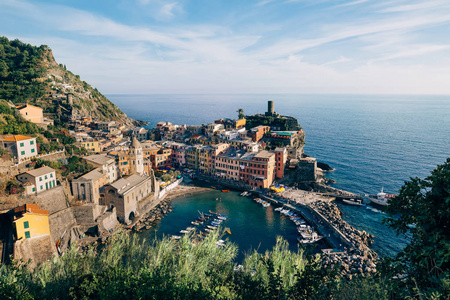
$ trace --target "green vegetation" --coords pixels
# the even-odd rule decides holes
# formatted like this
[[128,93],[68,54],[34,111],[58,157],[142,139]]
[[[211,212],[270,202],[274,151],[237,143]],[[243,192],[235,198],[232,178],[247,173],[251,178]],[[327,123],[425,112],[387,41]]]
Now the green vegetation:
[[40,64],[44,56],[48,51],[48,47],[44,45],[37,47],[22,42],[18,40],[9,41],[6,37],[0,37],[0,99],[5,99],[10,100],[14,103],[23,103],[29,100],[42,97],[45,93],[45,89],[46,83],[36,80],[44,76],[44,70]]
[[246,116],[246,128],[247,130],[257,126],[263,125],[268,126],[272,126],[280,128],[281,131],[298,131],[302,129],[296,118],[285,116],[277,118],[276,117],[261,115],[263,114],[258,114],[254,115]]
[[450,297],[450,157],[446,162],[432,171],[430,176],[424,179],[412,178],[400,189],[399,195],[392,200],[386,209],[390,217],[384,221],[399,233],[403,234],[407,233],[412,236],[410,244],[393,260],[391,265],[399,273],[405,275],[404,281],[407,288],[413,293],[427,298]]
[[[221,249],[215,245],[220,236],[217,232],[209,235],[202,243],[192,243],[195,233],[190,237],[186,236],[179,241],[168,239],[154,240],[149,247],[135,235],[131,236],[119,231],[103,249],[93,247],[80,251],[74,246],[62,257],[55,258],[50,262],[39,266],[32,271],[26,265],[16,261],[10,266],[0,265],[0,298],[5,299],[243,299],[450,299],[449,263],[450,163],[450,157],[445,164],[437,167],[424,181],[414,177],[401,188],[399,196],[394,199],[388,207],[389,217],[385,221],[400,233],[408,232],[412,234],[411,244],[394,259],[386,258],[378,263],[377,273],[363,277],[356,276],[350,281],[339,276],[337,270],[322,267],[320,256],[305,256],[302,251],[295,252],[289,251],[287,242],[279,237],[273,250],[264,254],[252,253],[246,255],[241,267],[236,268],[235,258],[238,250],[234,244],[228,243]],[[79,164],[79,160],[74,159],[70,162],[73,166]]]
[[39,168],[45,165],[60,171],[62,176],[65,177],[69,176],[76,177],[80,175],[90,171],[94,169],[92,165],[87,163],[79,157],[74,155],[68,158],[67,165],[59,161],[48,161],[40,159],[35,160],[35,168]]
[[5,134],[9,133],[12,134],[32,134],[37,133],[42,130],[34,124],[25,120],[21,115],[15,114],[13,109],[11,109],[6,101],[0,99],[0,134]]

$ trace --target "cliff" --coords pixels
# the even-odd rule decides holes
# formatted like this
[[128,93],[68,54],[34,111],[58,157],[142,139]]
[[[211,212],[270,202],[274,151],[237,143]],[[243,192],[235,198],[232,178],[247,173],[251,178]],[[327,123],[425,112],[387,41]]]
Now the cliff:
[[94,119],[102,121],[111,120],[130,125],[135,121],[126,116],[120,109],[97,90],[67,69],[64,65],[57,63],[50,48],[44,44],[38,47],[23,43],[17,40],[10,41],[5,37],[0,37],[0,98],[11,102],[17,105],[26,103],[42,107],[46,116],[55,119],[61,118],[63,114],[71,116],[89,116]]

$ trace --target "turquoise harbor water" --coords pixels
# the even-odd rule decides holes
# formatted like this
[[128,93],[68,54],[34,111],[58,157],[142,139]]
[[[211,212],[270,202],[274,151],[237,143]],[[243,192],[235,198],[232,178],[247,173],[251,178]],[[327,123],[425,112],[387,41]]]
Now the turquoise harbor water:
[[[306,133],[306,141],[305,152],[321,161],[329,164],[337,170],[327,175],[336,181],[335,187],[359,193],[377,193],[383,186],[385,191],[395,193],[407,178],[417,176],[422,178],[428,176],[430,171],[450,157],[450,98],[442,96],[371,96],[349,95],[281,95],[109,95],[108,97],[130,117],[150,122],[149,126],[153,127],[158,121],[169,121],[176,124],[205,124],[222,117],[236,118],[236,109],[243,108],[246,114],[262,113],[267,110],[267,100],[275,100],[275,110],[282,115],[292,115],[298,119]],[[344,214],[343,218],[358,229],[365,230],[376,236],[373,249],[382,255],[393,255],[405,246],[406,240],[403,236],[397,237],[394,232],[381,224],[384,214],[374,209],[369,205],[358,207],[346,206],[338,203]],[[273,244],[275,240],[263,233],[254,232],[252,239]],[[165,232],[162,227],[177,223],[170,215],[161,222],[161,232]],[[246,222],[249,227],[263,227],[268,225],[255,218],[255,223]],[[200,206],[201,201],[194,200],[182,205]],[[241,247],[241,251],[245,247],[242,241],[235,240]],[[280,229],[280,233],[289,239],[289,234]],[[175,210],[181,209],[175,201]],[[272,225],[281,221],[275,218]]]
[[[287,217],[276,211],[274,211],[275,207],[271,206],[265,208],[258,204],[250,198],[239,196],[239,193],[233,191],[226,193],[217,190],[213,191],[178,198],[172,201],[174,210],[169,214],[155,227],[142,233],[141,237],[150,241],[156,237],[162,238],[165,235],[180,235],[179,231],[190,226],[194,227],[190,222],[198,218],[201,212],[206,213],[210,210],[228,216],[228,220],[224,221],[222,226],[230,229],[231,235],[225,233],[225,238],[239,245],[238,261],[242,260],[245,253],[254,250],[261,252],[272,248],[278,235],[282,236],[289,242],[291,250],[297,251],[297,230],[295,224]],[[322,242],[319,246],[326,245]]]

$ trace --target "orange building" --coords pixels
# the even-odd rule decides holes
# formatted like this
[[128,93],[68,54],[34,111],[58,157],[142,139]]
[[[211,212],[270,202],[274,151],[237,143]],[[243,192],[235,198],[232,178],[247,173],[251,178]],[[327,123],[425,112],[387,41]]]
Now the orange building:
[[250,129],[250,135],[253,141],[256,142],[260,141],[264,136],[266,133],[270,131],[270,127],[268,126],[261,125]]

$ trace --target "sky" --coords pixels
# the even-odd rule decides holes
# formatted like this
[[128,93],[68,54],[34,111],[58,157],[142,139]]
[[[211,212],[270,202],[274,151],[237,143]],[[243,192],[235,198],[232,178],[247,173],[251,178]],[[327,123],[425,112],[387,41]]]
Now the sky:
[[338,94],[450,94],[450,0],[260,0],[254,1],[236,0],[34,0],[0,0],[0,34],[10,39],[18,39],[34,45],[49,45],[57,61],[105,94],[200,93],[266,93]]

